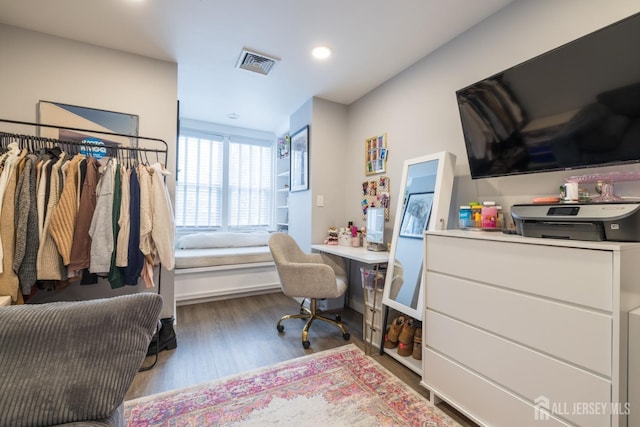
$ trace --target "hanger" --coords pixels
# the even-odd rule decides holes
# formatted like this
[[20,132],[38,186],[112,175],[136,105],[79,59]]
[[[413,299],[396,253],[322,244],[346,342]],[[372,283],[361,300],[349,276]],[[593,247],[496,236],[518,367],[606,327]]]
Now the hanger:
[[59,158],[62,151],[59,146],[53,146],[55,147],[50,147],[46,148],[46,152],[50,157],[51,159],[55,159]]
[[[112,135],[129,138],[138,142],[144,141],[162,144],[162,149],[142,148],[137,146],[123,147],[106,147],[112,151],[116,150],[113,156],[118,163],[127,165],[131,168],[136,167],[141,164],[149,167],[151,163],[149,157],[149,151],[156,153],[156,162],[161,164],[159,153],[164,153],[165,163],[167,158],[168,144],[164,140],[157,138],[140,136],[88,129],[51,125],[43,123],[29,122],[0,118],[0,123],[6,123],[44,128],[63,129],[82,132],[100,133],[106,135]],[[39,136],[0,132],[0,154],[5,153],[10,150],[10,144],[14,142],[19,149],[25,149],[44,160],[58,160],[63,150],[71,157],[80,153],[87,157],[95,157],[95,153],[89,151],[82,153],[82,147],[89,145],[83,142],[67,141]]]

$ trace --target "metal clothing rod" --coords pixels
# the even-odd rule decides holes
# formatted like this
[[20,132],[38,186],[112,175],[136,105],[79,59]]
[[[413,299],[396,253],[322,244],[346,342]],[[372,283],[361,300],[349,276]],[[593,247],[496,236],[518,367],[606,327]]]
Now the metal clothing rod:
[[101,131],[89,129],[69,127],[57,125],[53,125],[41,123],[30,122],[7,119],[0,118],[0,122],[14,124],[23,125],[61,129],[84,132],[97,133],[107,135],[123,137],[128,138],[134,138],[139,140],[143,140],[154,141],[159,142],[163,144],[165,148],[164,150],[157,150],[160,152],[164,151],[164,152],[168,151],[168,144],[164,140],[157,138],[140,136],[124,134],[106,131]]
[[[42,142],[54,144],[59,144],[77,146],[94,146],[91,142],[74,141],[44,137],[20,134],[14,133],[0,132],[0,137],[17,138],[22,138],[31,139],[38,142]],[[116,147],[110,146],[106,146],[107,149],[122,150],[132,151],[136,152],[141,151],[155,153],[166,153],[166,149],[157,149],[138,147],[124,147],[120,146]]]

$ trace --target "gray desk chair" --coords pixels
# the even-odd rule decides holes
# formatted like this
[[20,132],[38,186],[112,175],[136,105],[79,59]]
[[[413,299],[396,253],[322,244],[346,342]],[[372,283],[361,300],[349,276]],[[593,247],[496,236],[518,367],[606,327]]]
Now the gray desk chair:
[[280,279],[282,291],[286,296],[310,299],[310,309],[301,306],[299,314],[290,314],[281,317],[277,324],[277,329],[281,334],[284,330],[283,321],[292,318],[308,319],[302,331],[302,344],[305,349],[310,347],[308,336],[309,329],[314,320],[321,320],[338,326],[342,332],[344,340],[348,340],[350,336],[337,315],[336,320],[322,316],[317,310],[317,300],[327,298],[337,298],[344,295],[348,286],[344,264],[326,254],[307,254],[302,251],[293,238],[283,233],[275,233],[270,236],[269,245]]

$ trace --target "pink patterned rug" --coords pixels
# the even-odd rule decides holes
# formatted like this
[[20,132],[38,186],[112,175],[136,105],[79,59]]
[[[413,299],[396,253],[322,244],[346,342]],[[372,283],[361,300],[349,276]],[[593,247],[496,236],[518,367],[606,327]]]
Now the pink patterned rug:
[[456,422],[352,344],[337,348],[317,353],[249,372],[184,389],[162,393],[127,401],[125,405],[125,417],[130,427],[147,426],[262,426],[266,425],[289,426],[418,426],[422,427],[459,426]]

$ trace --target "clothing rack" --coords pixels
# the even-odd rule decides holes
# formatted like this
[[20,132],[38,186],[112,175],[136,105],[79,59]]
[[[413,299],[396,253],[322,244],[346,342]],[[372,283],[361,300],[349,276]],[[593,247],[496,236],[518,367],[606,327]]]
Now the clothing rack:
[[[0,123],[48,128],[113,136],[133,139],[137,141],[147,141],[162,145],[162,148],[156,148],[116,146],[110,145],[105,147],[107,151],[106,156],[115,157],[121,159],[124,157],[117,155],[123,151],[127,153],[129,159],[133,153],[138,156],[137,160],[141,160],[139,156],[143,153],[148,163],[147,153],[155,153],[157,157],[163,154],[164,160],[163,164],[166,165],[168,160],[168,144],[162,139],[158,138],[134,135],[105,131],[48,124],[0,118]],[[30,144],[44,144],[50,146],[55,146],[72,147],[77,153],[81,147],[95,147],[95,144],[89,142],[64,140],[33,135],[28,135],[16,133],[0,132],[0,146],[5,138],[10,138],[23,140],[27,147],[31,148]]]
[[[168,159],[168,144],[163,139],[105,131],[64,126],[0,118],[0,123],[35,127],[37,133],[42,128],[48,128],[94,134],[119,137],[137,141],[136,146],[123,146],[115,144],[100,146],[105,148],[104,157],[114,157],[121,162],[132,161],[149,164],[148,154],[156,154],[156,160],[166,166]],[[75,141],[52,138],[35,135],[28,135],[17,133],[4,132],[0,131],[0,148],[6,148],[10,142],[17,142],[21,149],[26,148],[32,150],[58,148],[70,154],[75,154],[81,152],[82,148],[96,148],[96,144],[89,141]],[[154,367],[158,360],[158,349],[156,344],[155,353],[155,359],[151,365],[141,367],[139,371],[145,371]],[[149,142],[162,148],[151,148],[139,146],[141,141]],[[161,267],[158,272],[157,292],[161,293]],[[164,161],[160,162],[159,156],[164,156]],[[88,157],[92,155],[89,149]],[[158,328],[156,333],[160,332]]]

